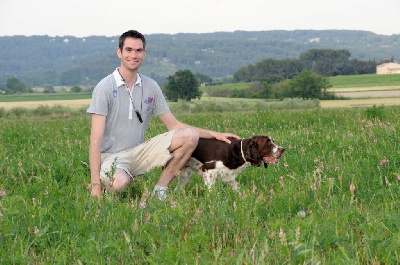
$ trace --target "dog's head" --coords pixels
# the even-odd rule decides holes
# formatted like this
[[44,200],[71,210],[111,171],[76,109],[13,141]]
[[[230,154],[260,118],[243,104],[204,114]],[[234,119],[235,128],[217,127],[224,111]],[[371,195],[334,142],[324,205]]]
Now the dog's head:
[[282,147],[275,144],[273,139],[269,136],[263,135],[257,135],[250,138],[248,144],[243,149],[246,159],[254,166],[260,166],[263,161],[266,168],[270,164],[274,164],[278,163],[280,158],[283,154],[285,149]]

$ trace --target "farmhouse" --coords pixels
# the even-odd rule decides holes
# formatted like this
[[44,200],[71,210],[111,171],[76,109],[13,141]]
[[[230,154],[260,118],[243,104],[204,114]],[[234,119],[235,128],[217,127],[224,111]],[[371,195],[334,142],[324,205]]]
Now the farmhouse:
[[389,63],[384,63],[376,66],[376,74],[400,74],[400,64],[391,62]]

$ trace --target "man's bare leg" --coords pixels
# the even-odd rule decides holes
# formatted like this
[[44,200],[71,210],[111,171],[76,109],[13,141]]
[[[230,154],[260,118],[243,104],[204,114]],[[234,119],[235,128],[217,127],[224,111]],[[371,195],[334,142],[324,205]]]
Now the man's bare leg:
[[107,181],[104,183],[107,190],[113,192],[121,192],[125,190],[127,186],[131,183],[132,179],[131,178],[123,169],[117,168],[115,171],[112,182],[111,184],[111,180]]
[[154,193],[158,191],[163,191],[162,194],[159,194],[159,198],[162,199],[160,195],[165,198],[165,191],[170,183],[178,174],[181,169],[186,163],[195,149],[198,143],[199,135],[197,131],[191,128],[185,128],[183,129],[179,129],[174,132],[169,150],[173,156],[169,161],[165,167],[153,192]]

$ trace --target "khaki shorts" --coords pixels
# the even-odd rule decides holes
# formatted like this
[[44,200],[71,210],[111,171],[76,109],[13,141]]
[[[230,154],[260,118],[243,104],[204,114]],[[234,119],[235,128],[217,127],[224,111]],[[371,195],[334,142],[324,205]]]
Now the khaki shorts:
[[116,153],[101,153],[101,165],[100,176],[102,181],[104,181],[111,176],[113,169],[118,168],[122,169],[133,178],[135,176],[141,175],[157,167],[165,166],[169,160],[173,157],[168,148],[170,147],[174,131],[169,131],[169,132],[155,136],[139,146]]

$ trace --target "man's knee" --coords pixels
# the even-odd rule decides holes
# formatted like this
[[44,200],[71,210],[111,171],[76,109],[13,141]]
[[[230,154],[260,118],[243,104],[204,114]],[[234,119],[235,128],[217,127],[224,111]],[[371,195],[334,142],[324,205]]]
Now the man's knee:
[[198,143],[200,137],[198,132],[195,129],[191,128],[184,128],[182,132],[182,138],[185,144],[187,144],[196,147]]
[[123,169],[117,168],[114,175],[113,183],[112,187],[115,192],[117,192],[124,191],[131,181],[131,178]]

